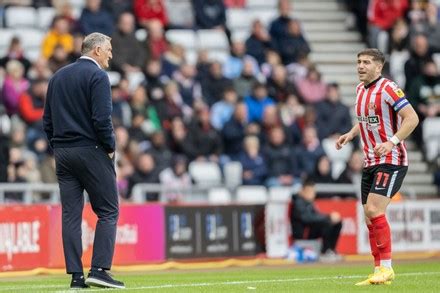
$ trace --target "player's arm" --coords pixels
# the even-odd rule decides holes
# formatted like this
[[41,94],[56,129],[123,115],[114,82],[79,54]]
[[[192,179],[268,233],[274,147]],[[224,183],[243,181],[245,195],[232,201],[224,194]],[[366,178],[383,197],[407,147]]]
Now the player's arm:
[[402,123],[400,128],[394,135],[399,141],[399,142],[407,138],[413,131],[417,126],[419,122],[419,120],[418,116],[412,106],[412,105],[408,104],[407,106],[402,109],[398,112],[398,115],[402,117]]
[[336,143],[336,149],[338,150],[340,149],[346,144],[350,141],[354,139],[357,135],[359,135],[360,130],[359,127],[359,123],[356,123],[349,132],[348,132],[344,134],[339,137]]

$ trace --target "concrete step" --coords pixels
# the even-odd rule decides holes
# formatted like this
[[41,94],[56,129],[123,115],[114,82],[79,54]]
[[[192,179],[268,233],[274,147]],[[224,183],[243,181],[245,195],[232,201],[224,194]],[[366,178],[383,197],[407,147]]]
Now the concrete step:
[[329,32],[346,31],[347,29],[345,23],[341,22],[303,22],[301,25],[306,35],[310,32],[320,31],[321,32]]
[[323,77],[324,81],[326,81],[327,83],[336,82],[340,84],[338,85],[349,85],[355,87],[356,87],[357,84],[359,80],[356,74],[345,74],[342,73],[338,74],[324,74]]
[[405,183],[409,185],[410,184],[424,184],[428,185],[433,183],[433,177],[432,175],[424,174],[408,174],[404,180]]
[[340,88],[340,92],[342,96],[347,96],[352,97],[353,100],[355,100],[356,96],[356,84],[355,86],[347,85],[341,85]]
[[[361,37],[359,33],[357,32],[343,31],[341,32],[310,32],[305,35],[306,39],[311,42],[322,43],[326,44],[331,43],[336,43],[341,44],[341,42],[347,42],[345,43],[355,42],[359,42],[361,41]],[[350,44],[345,44],[346,46],[350,46]]]
[[334,12],[332,11],[337,11],[342,9],[338,4],[337,2],[333,1],[324,1],[320,0],[322,1],[306,1],[302,2],[294,1],[292,5],[293,9],[293,11],[328,11],[332,13]]
[[404,183],[401,189],[401,190],[404,194],[409,196],[413,193],[417,196],[422,196],[420,197],[427,196],[438,196],[438,190],[436,186],[435,185],[427,184],[408,184]]
[[340,53],[331,53],[317,52],[313,52],[310,54],[310,58],[314,63],[329,64],[335,65],[342,64],[349,64],[355,68],[356,68],[356,59],[352,54]]
[[[423,161],[423,156],[422,152],[417,150],[412,150],[414,151],[408,151],[408,157],[410,162],[418,162]],[[406,143],[407,145],[407,142]]]
[[340,22],[344,22],[347,16],[347,12],[343,11],[332,11],[329,13],[325,11],[322,10],[318,11],[299,11],[294,9],[293,14],[292,12],[293,17],[297,18],[303,22],[314,21],[327,21],[332,22],[336,21]]
[[[353,56],[353,58],[356,58],[358,52],[364,49],[365,47],[364,43],[358,42],[351,42],[347,44],[345,43],[317,43],[315,42],[311,44],[312,51],[317,52],[344,52]],[[308,34],[306,34],[307,38]]]
[[411,164],[409,164],[408,171],[408,173],[427,173],[428,171],[428,167],[427,163],[423,162],[414,162]]

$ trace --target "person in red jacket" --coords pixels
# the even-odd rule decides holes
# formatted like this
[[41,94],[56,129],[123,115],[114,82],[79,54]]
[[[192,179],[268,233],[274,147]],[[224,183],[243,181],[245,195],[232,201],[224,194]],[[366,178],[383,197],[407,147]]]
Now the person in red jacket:
[[147,28],[150,21],[155,20],[159,20],[165,28],[168,24],[168,19],[165,5],[163,0],[134,0],[134,13],[139,24],[143,27]]
[[[373,48],[378,48],[379,44],[378,41],[378,37],[381,32],[388,33],[391,29],[396,21],[404,16],[409,7],[409,0],[371,0],[369,4],[368,11],[369,35],[369,46]],[[382,50],[387,49],[381,47]]]
[[21,95],[19,98],[19,112],[21,117],[28,125],[32,125],[42,120],[44,109],[44,103],[48,85],[48,81],[45,79],[38,79],[34,81],[33,80],[30,90],[23,93]]

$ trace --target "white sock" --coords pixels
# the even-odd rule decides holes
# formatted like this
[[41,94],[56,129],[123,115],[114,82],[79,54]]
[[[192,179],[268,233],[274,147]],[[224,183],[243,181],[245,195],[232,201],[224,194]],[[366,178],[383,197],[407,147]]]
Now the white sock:
[[379,272],[380,268],[380,266],[375,266],[374,269],[374,273],[375,273]]
[[386,260],[382,260],[381,258],[380,263],[380,265],[383,267],[390,268],[392,267],[392,263],[391,259]]

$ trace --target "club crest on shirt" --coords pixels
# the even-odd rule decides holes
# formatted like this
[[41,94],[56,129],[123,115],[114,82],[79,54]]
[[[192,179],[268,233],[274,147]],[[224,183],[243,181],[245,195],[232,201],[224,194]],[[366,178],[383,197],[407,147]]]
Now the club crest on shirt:
[[368,105],[368,109],[371,110],[375,110],[376,108],[376,104],[374,103],[369,103]]

